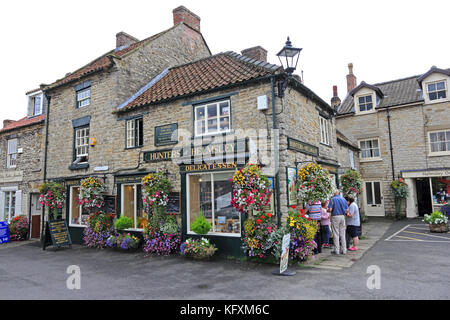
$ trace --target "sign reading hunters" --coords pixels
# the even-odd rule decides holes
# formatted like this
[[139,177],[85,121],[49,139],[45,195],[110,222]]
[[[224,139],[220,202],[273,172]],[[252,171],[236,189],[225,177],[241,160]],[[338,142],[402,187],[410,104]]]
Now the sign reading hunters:
[[[55,247],[59,247],[69,245],[69,246],[72,244],[66,221],[64,220],[55,220],[47,222],[46,239],[45,244],[48,244],[49,244],[48,237],[51,236],[51,242]],[[45,250],[45,245],[43,249]]]
[[0,222],[0,244],[5,243],[11,242],[10,241],[9,235],[8,222],[4,221],[6,222]]

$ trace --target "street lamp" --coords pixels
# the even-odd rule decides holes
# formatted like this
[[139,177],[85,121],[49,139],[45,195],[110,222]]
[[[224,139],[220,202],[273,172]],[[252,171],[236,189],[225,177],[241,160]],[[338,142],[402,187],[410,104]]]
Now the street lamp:
[[288,76],[284,81],[284,82],[279,84],[279,96],[282,97],[284,96],[284,92],[286,88],[288,79],[291,77],[297,66],[298,61],[300,52],[303,48],[298,48],[292,47],[291,41],[288,37],[284,47],[282,49],[277,55],[282,66],[284,70]]

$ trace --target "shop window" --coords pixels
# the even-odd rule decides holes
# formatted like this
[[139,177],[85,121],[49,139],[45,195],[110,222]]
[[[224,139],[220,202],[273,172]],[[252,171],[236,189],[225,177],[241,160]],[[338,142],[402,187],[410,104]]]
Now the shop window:
[[7,141],[7,168],[14,168],[16,167],[17,157],[17,139],[10,139],[8,140]]
[[210,234],[221,235],[227,235],[240,236],[240,215],[238,211],[232,207],[231,203],[232,189],[232,183],[230,180],[233,176],[234,172],[223,172],[219,173],[188,174],[188,233],[193,232],[190,227],[196,218],[202,215],[210,222],[212,226]]
[[143,145],[143,121],[142,117],[137,119],[132,119],[127,121],[126,124],[126,147],[129,148],[139,147]]
[[442,205],[450,203],[450,176],[446,176],[448,177],[432,177],[431,180],[433,199],[433,204],[438,205]]
[[146,215],[142,203],[142,188],[141,184],[122,184],[122,206],[122,215],[131,218],[133,221],[133,229],[143,229],[147,221]]
[[380,157],[379,140],[380,139],[371,139],[369,140],[365,140],[359,141],[360,145],[361,153],[361,158],[364,159],[376,159]]
[[450,130],[445,131],[429,132],[430,153],[433,154],[442,153],[446,153],[444,154],[450,153]]
[[433,100],[444,99],[446,98],[446,88],[445,81],[438,81],[440,82],[435,82],[427,84],[427,85],[429,100]]
[[87,210],[82,208],[78,203],[78,199],[80,192],[80,187],[76,186],[74,186],[70,188],[70,198],[69,213],[69,217],[70,225],[73,226],[83,226],[83,227],[88,225],[88,221],[89,213]]
[[229,132],[231,128],[231,109],[230,102],[231,101],[227,100],[214,103],[210,103],[206,105],[199,105],[194,108],[194,126],[195,136],[200,136],[204,135],[220,133]]

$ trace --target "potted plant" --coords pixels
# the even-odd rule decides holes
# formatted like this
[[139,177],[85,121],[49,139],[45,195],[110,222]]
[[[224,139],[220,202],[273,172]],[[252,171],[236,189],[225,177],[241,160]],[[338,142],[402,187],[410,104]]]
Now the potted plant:
[[114,214],[110,214],[102,212],[97,212],[91,214],[88,219],[88,227],[84,228],[83,235],[83,240],[85,245],[90,248],[102,248],[106,247],[106,241],[110,236],[114,234],[114,224],[113,222],[114,218]]
[[188,238],[180,247],[180,252],[187,257],[190,257],[196,259],[203,260],[210,259],[218,249],[212,244],[211,244],[209,240],[203,237],[199,239]]
[[9,226],[9,233],[10,241],[21,241],[26,240],[28,233],[29,226],[29,222],[26,216],[25,216],[20,215],[13,218]]
[[429,224],[430,232],[444,233],[449,231],[448,221],[448,217],[446,215],[439,211],[433,211],[430,216],[426,214],[424,215],[424,219],[423,221]]
[[181,240],[180,228],[179,227],[175,217],[170,214],[163,219],[159,221],[159,225],[157,227],[155,223],[149,224],[146,229],[144,239],[143,250],[146,254],[150,254],[167,256],[171,254],[178,253]]
[[117,219],[114,224],[116,229],[119,233],[124,231],[125,229],[129,229],[133,227],[133,221],[131,218],[124,216],[119,216],[121,217]]
[[408,190],[408,184],[403,180],[405,179],[401,178],[397,180],[393,180],[390,185],[392,190],[394,194],[395,206],[395,215],[396,219],[399,219],[401,210],[402,204],[404,201],[408,196],[409,191]]
[[129,233],[125,233],[123,234],[119,234],[111,235],[106,241],[106,246],[113,248],[117,250],[131,252],[135,252],[139,248],[140,240],[139,238]]

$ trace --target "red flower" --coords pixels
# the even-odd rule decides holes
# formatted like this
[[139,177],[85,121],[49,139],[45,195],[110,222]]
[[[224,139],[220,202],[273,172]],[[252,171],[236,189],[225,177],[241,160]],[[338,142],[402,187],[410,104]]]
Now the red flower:
[[271,213],[267,213],[267,215],[270,219],[273,215]]
[[265,219],[265,216],[263,215],[262,214],[260,218],[263,220]]
[[263,221],[261,219],[257,219],[256,222],[258,224],[259,224]]
[[294,205],[290,207],[294,208],[292,209],[296,209],[297,207],[298,206]]

